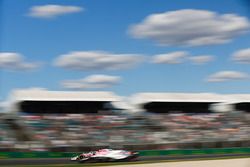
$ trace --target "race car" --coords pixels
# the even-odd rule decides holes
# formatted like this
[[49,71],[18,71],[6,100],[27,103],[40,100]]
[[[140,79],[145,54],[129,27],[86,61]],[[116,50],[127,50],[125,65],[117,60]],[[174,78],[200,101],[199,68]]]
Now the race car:
[[128,161],[135,160],[139,155],[139,153],[137,152],[128,151],[124,150],[103,149],[102,149],[101,149],[97,151],[92,151],[87,153],[83,153],[74,157],[71,158],[71,161],[76,161],[81,163],[86,162],[107,162],[124,161]]

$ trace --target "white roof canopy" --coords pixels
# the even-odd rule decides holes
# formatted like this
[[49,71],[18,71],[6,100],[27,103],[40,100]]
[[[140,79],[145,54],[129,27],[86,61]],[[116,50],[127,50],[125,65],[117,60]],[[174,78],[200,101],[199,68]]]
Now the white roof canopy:
[[28,89],[26,90],[16,90],[11,93],[10,97],[9,97],[12,102],[15,101],[119,101],[120,97],[111,92],[91,91],[51,91],[40,89]]
[[142,93],[134,94],[133,96],[125,98],[118,96],[112,92],[98,91],[49,91],[45,89],[22,89],[18,90],[14,90],[10,95],[8,101],[9,106],[15,106],[18,102],[23,101],[97,101],[95,102],[102,101],[106,101],[115,102],[114,105],[123,108],[131,109],[140,107],[141,104],[152,102],[193,102],[214,103],[212,102],[229,104],[245,102],[250,102],[250,94],[227,94],[205,93],[152,93],[154,92],[146,93]]
[[216,94],[212,93],[138,93],[140,94],[135,94],[132,99],[134,100],[134,103],[138,103],[157,102],[227,102],[227,99],[225,95]]

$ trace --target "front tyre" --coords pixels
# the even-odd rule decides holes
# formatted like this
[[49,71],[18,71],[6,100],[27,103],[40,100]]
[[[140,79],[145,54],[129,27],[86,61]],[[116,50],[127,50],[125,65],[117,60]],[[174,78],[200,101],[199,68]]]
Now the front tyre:
[[80,158],[78,162],[81,163],[89,162],[90,160],[90,158],[82,158],[81,160]]
[[81,154],[78,158],[78,162],[81,163],[83,163],[89,161],[91,159],[88,157],[86,157],[82,155]]

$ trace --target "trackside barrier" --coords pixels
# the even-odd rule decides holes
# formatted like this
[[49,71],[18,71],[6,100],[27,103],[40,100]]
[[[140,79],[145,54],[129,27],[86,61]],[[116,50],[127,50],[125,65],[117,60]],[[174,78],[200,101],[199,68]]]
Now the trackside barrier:
[[249,154],[250,152],[250,148],[217,148],[215,149],[212,148],[208,149],[194,149],[176,150],[152,150],[140,151],[140,155],[143,156],[166,156],[191,155],[197,155],[214,154]]
[[0,152],[0,159],[13,158],[59,158],[70,157],[78,154],[76,153],[59,152]]
[[[197,155],[216,154],[249,154],[250,152],[250,148],[211,148],[209,149],[195,149],[175,150],[147,150],[139,151],[140,156],[174,156],[193,155]],[[78,155],[78,153],[64,152],[0,152],[0,159],[15,158],[60,158],[71,157],[77,155]]]

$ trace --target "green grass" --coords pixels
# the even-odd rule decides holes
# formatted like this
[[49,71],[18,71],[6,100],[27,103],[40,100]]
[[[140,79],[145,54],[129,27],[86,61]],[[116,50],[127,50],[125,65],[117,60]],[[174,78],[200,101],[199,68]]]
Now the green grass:
[[8,167],[84,167],[82,166],[91,167],[108,166],[117,165],[121,165],[138,164],[156,163],[171,162],[189,161],[193,161],[208,160],[212,160],[229,159],[247,158],[250,158],[250,156],[242,156],[238,157],[229,157],[211,158],[197,158],[193,159],[179,160],[156,160],[144,161],[126,162],[121,162],[103,163],[85,163],[79,164],[75,163],[69,164],[63,164],[45,165],[8,165]]

